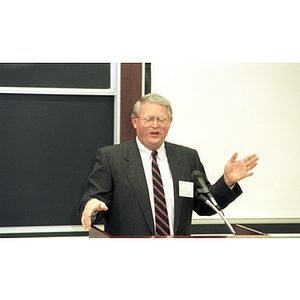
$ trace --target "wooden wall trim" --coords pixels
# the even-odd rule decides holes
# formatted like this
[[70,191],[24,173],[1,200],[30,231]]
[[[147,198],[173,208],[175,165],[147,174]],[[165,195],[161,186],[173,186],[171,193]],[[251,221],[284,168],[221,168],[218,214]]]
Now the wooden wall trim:
[[120,140],[121,143],[129,140],[133,138],[136,134],[130,118],[134,104],[142,95],[142,63],[121,63],[121,103]]

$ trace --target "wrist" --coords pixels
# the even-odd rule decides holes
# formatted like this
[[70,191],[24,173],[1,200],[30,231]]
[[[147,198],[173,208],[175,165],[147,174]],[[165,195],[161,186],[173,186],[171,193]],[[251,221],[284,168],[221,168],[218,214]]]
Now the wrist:
[[226,175],[225,173],[224,175],[224,180],[226,184],[229,188],[233,186],[235,183],[235,182],[230,180]]

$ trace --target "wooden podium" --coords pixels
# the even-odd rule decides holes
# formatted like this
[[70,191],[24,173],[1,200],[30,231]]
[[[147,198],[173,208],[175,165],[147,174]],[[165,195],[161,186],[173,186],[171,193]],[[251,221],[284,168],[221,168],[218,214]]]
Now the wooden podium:
[[93,225],[92,226],[91,230],[89,232],[89,238],[248,238],[253,237],[258,238],[265,237],[269,237],[268,235],[263,233],[244,226],[236,224],[235,229],[236,235],[230,234],[218,234],[214,235],[208,234],[202,234],[190,236],[170,236],[166,237],[146,236],[112,236]]

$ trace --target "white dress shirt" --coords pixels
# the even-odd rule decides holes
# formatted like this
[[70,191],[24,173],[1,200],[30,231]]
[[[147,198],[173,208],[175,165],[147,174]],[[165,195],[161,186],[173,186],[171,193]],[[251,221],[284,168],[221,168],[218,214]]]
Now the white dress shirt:
[[[171,172],[169,166],[165,148],[165,143],[156,151],[158,152],[157,159],[158,166],[159,166],[163,184],[169,219],[170,235],[174,235],[174,197],[173,180]],[[139,141],[136,136],[138,148],[140,153],[144,169],[146,179],[148,187],[150,201],[154,222],[155,225],[155,214],[154,197],[152,177],[152,154],[151,156],[152,151],[147,148]]]

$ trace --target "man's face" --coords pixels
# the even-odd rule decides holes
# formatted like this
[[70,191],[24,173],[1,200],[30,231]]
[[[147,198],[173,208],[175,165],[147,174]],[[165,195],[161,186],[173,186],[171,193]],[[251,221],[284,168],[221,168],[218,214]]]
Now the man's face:
[[139,115],[138,118],[131,116],[132,121],[133,125],[136,130],[137,136],[140,142],[150,150],[158,150],[164,141],[167,135],[171,125],[172,119],[169,120],[165,126],[160,124],[155,118],[151,124],[146,125],[140,118],[147,116],[161,117],[165,117],[169,118],[168,110],[167,107],[159,104],[149,102],[145,102],[141,104]]

